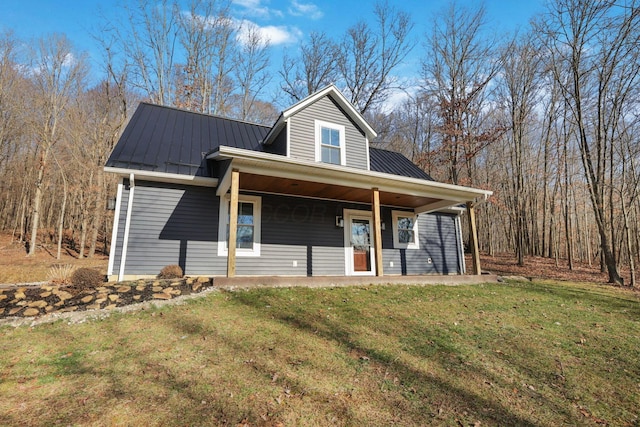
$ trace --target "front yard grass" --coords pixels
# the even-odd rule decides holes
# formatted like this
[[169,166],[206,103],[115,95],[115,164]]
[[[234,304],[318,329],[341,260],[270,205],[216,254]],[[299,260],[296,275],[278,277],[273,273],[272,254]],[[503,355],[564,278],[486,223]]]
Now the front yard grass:
[[215,292],[184,305],[155,309],[72,325],[61,322],[38,327],[0,328],[0,425],[263,425],[267,426],[386,425],[508,425],[531,426],[564,425],[638,425],[640,406],[640,298],[632,291],[595,285],[551,282],[547,281],[461,286],[381,286],[316,289],[300,288]]

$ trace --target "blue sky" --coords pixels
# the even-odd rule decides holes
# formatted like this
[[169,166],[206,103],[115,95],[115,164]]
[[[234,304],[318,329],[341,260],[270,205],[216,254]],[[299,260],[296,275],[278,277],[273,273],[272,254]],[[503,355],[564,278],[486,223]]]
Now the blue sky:
[[[294,50],[310,31],[323,31],[333,37],[338,37],[359,20],[372,21],[374,0],[233,0],[233,14],[235,19],[251,21],[260,27],[265,35],[270,38],[273,48],[272,68],[279,69],[281,54],[284,49]],[[120,9],[123,1],[89,0],[0,0],[0,30],[12,28],[17,36],[26,41],[55,32],[64,33],[71,39],[78,50],[87,52],[92,59],[94,71],[98,69],[97,64],[101,56],[96,44],[90,35],[100,27],[101,14],[111,18]],[[484,0],[490,29],[500,34],[520,28],[526,29],[529,19],[537,13],[543,11],[544,0]],[[410,13],[414,22],[413,37],[419,42],[406,62],[402,74],[406,75],[417,69],[422,54],[419,41],[431,27],[435,15],[448,7],[450,0],[388,0],[391,5]],[[482,3],[476,0],[458,0],[459,5],[477,5]]]

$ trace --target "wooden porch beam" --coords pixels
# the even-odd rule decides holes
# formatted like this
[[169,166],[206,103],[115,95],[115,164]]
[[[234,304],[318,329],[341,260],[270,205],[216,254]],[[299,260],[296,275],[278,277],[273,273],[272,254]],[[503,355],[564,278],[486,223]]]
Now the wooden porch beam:
[[229,212],[230,216],[229,219],[229,235],[227,261],[227,277],[235,277],[236,267],[236,250],[238,211],[239,178],[239,172],[236,168],[231,171],[231,192]]
[[216,191],[216,195],[220,197],[221,197],[227,193],[227,192],[230,188],[231,182],[230,184],[232,168],[231,170],[230,166],[229,169],[225,172],[224,176],[220,178]]
[[417,214],[427,213],[454,206],[457,204],[460,204],[460,202],[456,202],[449,200],[440,200],[421,206],[414,208],[414,212]]
[[373,242],[375,257],[375,268],[376,276],[383,276],[382,253],[381,226],[380,203],[379,188],[372,188],[372,204]]
[[475,216],[475,210],[474,206],[472,202],[467,202],[466,204],[468,216],[469,225],[470,241],[471,250],[473,265],[473,275],[481,275],[481,271],[479,250],[478,239]]

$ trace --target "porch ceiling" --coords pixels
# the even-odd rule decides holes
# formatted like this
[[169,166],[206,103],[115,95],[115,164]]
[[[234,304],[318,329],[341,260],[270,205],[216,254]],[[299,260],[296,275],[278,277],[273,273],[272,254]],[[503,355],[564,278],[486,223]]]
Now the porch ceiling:
[[221,160],[231,159],[231,163],[226,172],[220,179],[216,192],[219,196],[227,192],[230,186],[230,169],[237,169],[240,173],[240,189],[247,191],[267,192],[366,203],[371,203],[373,187],[379,189],[380,203],[389,206],[412,208],[418,214],[450,208],[465,203],[484,199],[490,195],[489,191],[372,171],[289,158],[283,156],[265,153],[259,153],[229,147],[221,146],[219,150],[207,156],[208,159]]
[[[240,189],[247,191],[265,192],[308,197],[357,202],[371,204],[371,190],[361,188],[295,179],[261,175],[250,173],[240,173]],[[411,208],[412,209],[431,204],[440,200],[435,198],[417,196],[390,192],[380,191],[380,203],[384,205]]]

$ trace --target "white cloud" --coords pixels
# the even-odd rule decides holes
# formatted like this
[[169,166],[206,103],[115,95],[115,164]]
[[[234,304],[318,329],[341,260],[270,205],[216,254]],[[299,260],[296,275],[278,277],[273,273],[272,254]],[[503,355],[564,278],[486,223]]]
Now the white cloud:
[[402,107],[403,104],[410,99],[415,98],[420,89],[416,82],[408,78],[398,78],[398,83],[402,85],[405,89],[394,88],[391,92],[381,107],[382,111],[388,114]]
[[282,26],[267,26],[263,27],[260,27],[260,30],[265,37],[269,40],[272,45],[287,44],[293,43],[297,41],[302,36],[302,32],[296,28],[289,28]]
[[302,33],[297,27],[276,26],[272,25],[262,26],[248,20],[243,20],[238,22],[238,26],[239,30],[238,35],[238,40],[243,43],[247,37],[247,33],[250,29],[257,30],[264,40],[268,40],[271,46],[295,43],[302,37]]
[[78,59],[70,51],[64,55],[61,64],[58,59],[48,56],[44,59],[39,60],[37,65],[31,66],[19,66],[18,69],[27,75],[32,76],[38,76],[51,69],[60,67],[63,73],[78,64]]
[[62,64],[63,67],[71,67],[77,64],[78,61],[73,54],[73,53],[70,52],[66,54]]
[[274,15],[279,17],[283,16],[282,12],[275,9],[270,9],[267,5],[263,4],[263,0],[233,0],[234,4],[244,9],[244,13],[248,16],[264,18],[269,18]]
[[312,3],[301,3],[296,0],[292,0],[291,5],[289,9],[289,13],[294,16],[303,16],[308,17],[314,20],[320,19],[324,16],[324,12],[318,8],[318,6]]

